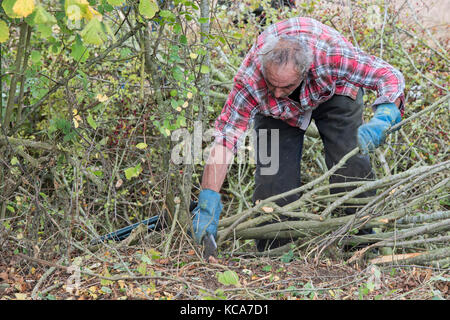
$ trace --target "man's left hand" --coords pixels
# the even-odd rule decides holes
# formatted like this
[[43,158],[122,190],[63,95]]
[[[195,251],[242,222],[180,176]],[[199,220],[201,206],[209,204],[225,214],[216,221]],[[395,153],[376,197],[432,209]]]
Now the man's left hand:
[[363,154],[373,151],[385,141],[387,130],[392,126],[400,122],[401,120],[401,115],[399,110],[394,103],[387,103],[378,105],[373,118],[367,123],[359,127],[357,135],[358,145]]

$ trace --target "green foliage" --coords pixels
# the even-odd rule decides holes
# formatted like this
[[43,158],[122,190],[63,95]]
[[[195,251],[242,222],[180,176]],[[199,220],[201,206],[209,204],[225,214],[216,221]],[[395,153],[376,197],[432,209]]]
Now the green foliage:
[[9,39],[9,29],[5,21],[0,20],[0,43],[5,42]]
[[152,19],[155,15],[159,8],[155,0],[140,0],[139,5],[139,11],[142,15],[148,19]]
[[50,125],[48,129],[48,134],[50,138],[54,139],[56,133],[59,133],[63,135],[63,141],[65,142],[69,142],[75,140],[76,136],[76,132],[72,126],[70,122],[65,119],[59,118],[54,119],[50,120]]
[[5,0],[3,1],[2,2],[2,6],[6,14],[11,18],[18,18],[21,16],[13,10],[14,5],[16,4],[16,0]]
[[226,285],[240,286],[239,279],[237,273],[231,270],[229,270],[222,272],[218,272],[216,275],[218,280],[221,284]]
[[132,180],[130,179],[135,178],[139,176],[143,169],[142,168],[140,163],[135,166],[136,167],[131,167],[124,170],[127,180]]
[[292,249],[290,250],[280,258],[281,262],[286,263],[287,263],[291,262],[294,256],[294,253]]
[[103,29],[102,23],[99,19],[95,18],[93,18],[85,27],[80,33],[80,34],[82,38],[86,44],[101,45],[105,42],[107,38],[106,34]]

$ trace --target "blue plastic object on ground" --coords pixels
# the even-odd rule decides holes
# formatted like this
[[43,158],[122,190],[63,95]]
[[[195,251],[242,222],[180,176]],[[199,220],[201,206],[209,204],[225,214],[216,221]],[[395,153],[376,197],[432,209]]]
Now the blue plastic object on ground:
[[130,234],[132,230],[136,228],[141,224],[147,225],[149,231],[150,230],[154,230],[156,227],[159,217],[160,216],[154,216],[154,217],[141,221],[126,227],[120,229],[116,231],[100,237],[92,240],[89,245],[95,245],[102,242],[109,240],[120,241],[126,238]]

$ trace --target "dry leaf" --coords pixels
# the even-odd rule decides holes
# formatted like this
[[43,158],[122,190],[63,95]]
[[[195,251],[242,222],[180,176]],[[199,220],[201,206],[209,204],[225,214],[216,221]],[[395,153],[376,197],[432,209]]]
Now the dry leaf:
[[265,213],[271,213],[275,210],[271,207],[269,207],[266,206],[261,208]]
[[17,300],[26,300],[27,296],[27,294],[23,293],[15,293],[15,296]]
[[106,95],[102,94],[97,94],[97,96],[96,97],[99,102],[104,102],[108,100],[108,97]]
[[1,272],[0,275],[0,280],[2,281],[6,281],[8,280],[8,276],[7,272]]
[[214,257],[213,256],[209,256],[208,259],[208,261],[209,263],[218,264],[219,261]]
[[164,265],[169,263],[169,259],[167,258],[163,258],[161,259],[156,259],[155,261],[160,264],[163,264]]

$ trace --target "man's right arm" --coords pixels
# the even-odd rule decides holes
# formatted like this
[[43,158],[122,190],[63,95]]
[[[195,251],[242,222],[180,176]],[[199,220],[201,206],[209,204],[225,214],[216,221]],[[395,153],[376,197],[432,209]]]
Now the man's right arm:
[[225,178],[229,165],[233,161],[234,153],[226,147],[219,144],[215,144],[211,149],[210,154],[205,166],[202,179],[202,189],[209,189],[219,193]]
[[204,170],[202,182],[202,189],[199,195],[197,207],[193,211],[193,228],[195,241],[200,244],[206,234],[208,241],[204,248],[210,248],[206,250],[216,250],[217,247],[211,239],[210,235],[215,239],[217,235],[217,229],[221,212],[223,207],[220,198],[220,191],[227,172],[228,167],[233,158],[234,153],[226,147],[216,143],[212,148]]

